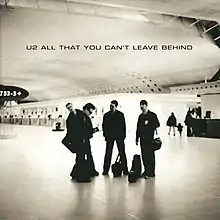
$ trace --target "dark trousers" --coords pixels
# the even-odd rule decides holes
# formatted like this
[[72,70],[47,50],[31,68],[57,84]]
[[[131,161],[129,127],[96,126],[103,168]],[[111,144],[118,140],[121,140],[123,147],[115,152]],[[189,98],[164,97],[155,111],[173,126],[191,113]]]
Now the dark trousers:
[[145,140],[141,139],[140,141],[141,149],[142,158],[145,170],[145,173],[149,176],[155,175],[155,152],[152,145],[152,140]]
[[91,148],[90,141],[89,141],[84,144],[85,145],[80,146],[78,150],[77,149],[76,158],[76,164],[80,164],[84,161],[87,160],[89,165],[91,169],[91,171],[94,171],[95,170],[95,166],[92,154]]
[[123,171],[126,172],[128,171],[127,162],[126,154],[125,151],[125,147],[124,140],[122,139],[107,138],[106,141],[106,149],[104,161],[104,165],[103,168],[104,172],[108,172],[110,168],[111,164],[112,154],[114,143],[116,141],[117,146],[120,157],[121,163],[122,163]]
[[[80,169],[81,166],[83,168],[83,164],[85,163],[86,159],[88,163],[91,171],[91,173],[95,171],[95,166],[92,154],[91,149],[90,141],[88,140],[85,144],[78,146],[76,153],[76,166]],[[83,169],[82,170],[83,173]]]
[[189,137],[193,136],[193,135],[192,127],[191,126],[187,126],[187,137]]

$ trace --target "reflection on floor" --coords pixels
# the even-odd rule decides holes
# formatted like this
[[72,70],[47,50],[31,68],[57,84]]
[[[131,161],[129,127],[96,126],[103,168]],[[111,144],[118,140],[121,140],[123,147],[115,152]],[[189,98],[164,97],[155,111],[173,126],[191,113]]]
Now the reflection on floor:
[[[69,175],[75,159],[63,146],[60,141],[66,132],[57,133],[48,128],[21,126],[14,126],[14,130],[18,135],[16,139],[8,140],[0,140],[0,219],[9,220],[108,220],[112,219],[125,220],[139,219],[144,220],[215,220],[220,219],[220,144],[219,140],[168,136],[166,131],[162,132],[163,148],[156,153],[156,178],[146,180],[142,179],[134,184],[128,185],[126,177],[115,179],[111,176],[107,177],[99,176],[90,183],[76,183],[71,181]],[[98,133],[93,137],[92,148],[97,170],[102,172],[102,167],[105,145],[102,134]],[[139,148],[134,145],[134,135],[130,134],[126,141],[126,148],[130,168],[132,158],[134,153],[139,153]],[[113,160],[118,152],[115,150]]]

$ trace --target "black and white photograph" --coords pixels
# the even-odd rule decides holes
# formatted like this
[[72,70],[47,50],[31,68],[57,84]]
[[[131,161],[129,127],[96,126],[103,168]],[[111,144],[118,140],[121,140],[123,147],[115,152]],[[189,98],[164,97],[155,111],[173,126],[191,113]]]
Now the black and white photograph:
[[0,0],[0,220],[216,220],[220,219],[220,0]]

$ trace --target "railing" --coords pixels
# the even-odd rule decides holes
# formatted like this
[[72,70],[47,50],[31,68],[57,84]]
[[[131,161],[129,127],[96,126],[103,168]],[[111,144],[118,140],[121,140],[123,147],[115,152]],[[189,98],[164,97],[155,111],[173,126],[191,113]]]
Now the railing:
[[[20,125],[37,126],[54,127],[56,122],[58,121],[58,118],[51,119],[35,118],[6,118],[2,117],[0,121],[1,124],[9,124]],[[64,119],[60,120],[59,118],[59,120],[61,123],[61,127],[66,127],[66,120]]]

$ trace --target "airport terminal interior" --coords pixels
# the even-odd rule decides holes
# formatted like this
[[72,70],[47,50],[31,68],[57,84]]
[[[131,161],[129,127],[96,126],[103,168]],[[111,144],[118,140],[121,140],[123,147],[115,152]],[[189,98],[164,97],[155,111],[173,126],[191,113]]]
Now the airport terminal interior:
[[[220,0],[50,0],[0,0],[0,220],[152,220],[220,220],[220,32]],[[67,108],[66,103],[71,103],[74,109],[82,110],[86,103],[92,103],[95,107],[93,113],[88,110],[93,128],[97,129],[90,141],[95,167],[99,174],[91,177],[91,181],[79,181],[70,174],[77,159],[78,152],[73,153],[61,142],[67,134],[67,119],[70,114]],[[140,175],[134,183],[129,180],[133,165],[134,155],[142,155],[140,143],[136,145],[136,134],[138,118],[142,112],[140,100],[146,100],[148,104],[147,108],[156,114],[160,124],[154,136],[154,140],[159,137],[162,142],[160,150],[155,150],[155,176]],[[111,167],[107,175],[103,175],[103,167],[107,140],[104,136],[104,117],[111,109],[113,99],[118,101],[117,111],[123,112],[126,126],[125,150],[129,175],[114,176]],[[118,153],[118,149],[115,142],[112,155],[111,166],[115,163]],[[177,121],[172,126],[167,122],[172,112]],[[178,127],[179,122],[183,129],[181,135]],[[118,131],[118,121],[112,121]],[[144,164],[141,156],[142,172],[144,171]],[[192,123],[188,123],[189,116]]]

